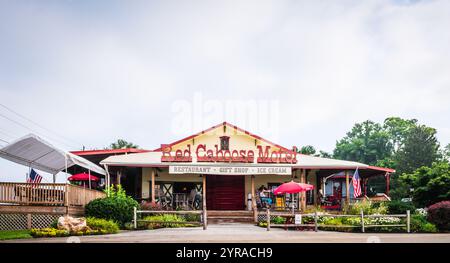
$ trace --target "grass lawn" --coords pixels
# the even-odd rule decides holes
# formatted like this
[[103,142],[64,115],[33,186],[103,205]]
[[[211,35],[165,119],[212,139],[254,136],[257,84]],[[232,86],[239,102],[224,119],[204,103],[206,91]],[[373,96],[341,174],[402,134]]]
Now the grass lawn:
[[17,239],[32,238],[32,236],[28,233],[31,231],[27,230],[7,230],[3,231],[4,230],[0,231],[0,240]]

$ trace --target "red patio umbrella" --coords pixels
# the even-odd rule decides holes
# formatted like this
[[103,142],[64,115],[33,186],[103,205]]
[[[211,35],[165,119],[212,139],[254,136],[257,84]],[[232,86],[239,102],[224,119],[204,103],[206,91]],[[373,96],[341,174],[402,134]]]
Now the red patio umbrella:
[[[78,173],[80,174],[76,174],[69,177],[68,180],[73,181],[89,181],[89,174],[85,173]],[[91,175],[90,174],[91,181],[99,181],[100,179],[98,177]]]
[[273,193],[276,195],[288,193],[296,193],[308,191],[314,189],[314,186],[309,184],[299,183],[297,183],[293,181],[287,183],[285,183],[274,189]]

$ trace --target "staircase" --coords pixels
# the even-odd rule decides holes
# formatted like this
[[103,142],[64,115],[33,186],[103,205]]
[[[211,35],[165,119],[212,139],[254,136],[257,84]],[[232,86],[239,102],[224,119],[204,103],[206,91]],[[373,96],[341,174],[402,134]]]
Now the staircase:
[[216,224],[237,223],[253,223],[253,213],[252,211],[240,210],[208,210],[207,213],[208,220],[208,224]]

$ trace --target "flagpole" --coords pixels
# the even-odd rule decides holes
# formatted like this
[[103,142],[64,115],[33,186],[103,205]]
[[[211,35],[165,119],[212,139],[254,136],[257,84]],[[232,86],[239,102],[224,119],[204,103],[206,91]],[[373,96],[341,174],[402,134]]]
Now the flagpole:
[[31,168],[30,163],[28,168],[29,168],[27,175],[26,173],[26,181],[24,182],[28,182],[28,179],[31,173]]

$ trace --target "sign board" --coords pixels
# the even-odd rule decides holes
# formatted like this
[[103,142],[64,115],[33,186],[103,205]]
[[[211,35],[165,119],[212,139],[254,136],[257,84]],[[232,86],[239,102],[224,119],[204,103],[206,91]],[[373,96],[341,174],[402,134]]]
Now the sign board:
[[295,146],[293,150],[275,150],[271,151],[271,146],[266,146],[264,147],[260,145],[256,146],[257,152],[252,149],[234,149],[222,150],[217,144],[212,148],[208,148],[206,144],[200,144],[195,148],[188,144],[185,148],[172,151],[172,147],[164,143],[161,147],[162,151],[161,162],[187,162],[192,163],[195,155],[197,162],[222,162],[229,163],[227,162],[242,163],[254,163],[255,159],[257,163],[297,163],[296,155],[297,156]]
[[194,165],[188,165],[190,166],[182,165],[170,165],[169,168],[169,174],[203,174],[226,175],[247,175],[270,174],[287,175],[291,175],[292,173],[291,167],[284,167],[262,166],[256,167],[234,166],[216,166]]
[[295,220],[294,224],[298,225],[302,224],[302,215],[300,214],[295,214]]

